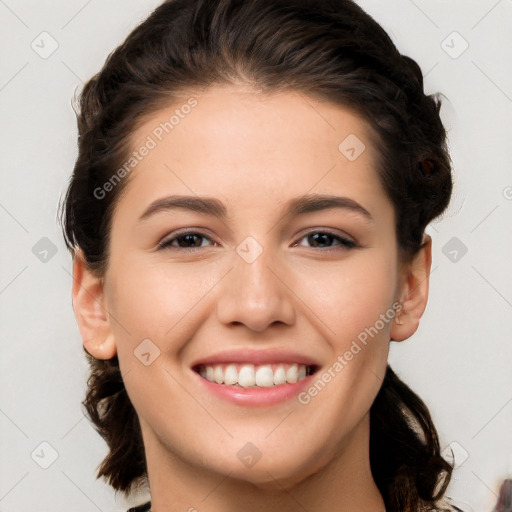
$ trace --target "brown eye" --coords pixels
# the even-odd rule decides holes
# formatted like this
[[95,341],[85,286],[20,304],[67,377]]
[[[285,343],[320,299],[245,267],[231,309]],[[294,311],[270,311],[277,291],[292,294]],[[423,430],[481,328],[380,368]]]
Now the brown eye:
[[[307,239],[308,243],[314,248],[319,248],[319,246],[323,246],[327,245],[325,251],[341,249],[348,249],[356,247],[356,243],[350,239],[325,231],[316,231],[310,233],[305,236],[302,240]],[[333,240],[339,242],[333,246],[332,241]]]
[[[203,247],[202,243],[205,239],[211,241],[209,237],[199,232],[190,231],[188,232],[183,232],[174,237],[165,239],[158,244],[159,248],[161,249],[194,250],[199,249]],[[176,242],[177,244],[173,243]]]

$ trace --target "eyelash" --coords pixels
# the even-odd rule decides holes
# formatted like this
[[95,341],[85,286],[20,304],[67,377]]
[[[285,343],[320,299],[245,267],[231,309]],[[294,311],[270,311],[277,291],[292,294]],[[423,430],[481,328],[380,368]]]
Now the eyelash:
[[[190,231],[179,232],[172,238],[161,241],[158,245],[158,249],[174,250],[192,252],[202,249],[202,247],[191,247],[187,248],[177,247],[172,247],[171,244],[175,241],[183,238],[189,235],[198,235],[202,238],[211,240],[207,235],[199,231],[195,231],[189,230]],[[323,252],[334,252],[340,250],[350,250],[359,246],[353,241],[347,238],[337,235],[326,230],[318,230],[306,233],[300,240],[301,240],[315,234],[320,234],[327,235],[340,242],[337,248],[324,248],[319,250]]]

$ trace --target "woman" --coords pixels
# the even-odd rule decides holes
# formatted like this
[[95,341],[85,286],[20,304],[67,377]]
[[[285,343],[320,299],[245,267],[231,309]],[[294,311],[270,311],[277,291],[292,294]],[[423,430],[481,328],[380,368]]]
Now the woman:
[[438,96],[424,94],[422,72],[414,60],[400,54],[382,27],[350,0],[219,0],[173,0],[162,3],[108,58],[102,70],[84,85],[78,114],[79,153],[63,209],[64,235],[74,259],[73,305],[91,371],[85,405],[90,418],[111,449],[97,473],[124,494],[148,484],[152,501],[132,510],[266,511],[325,510],[370,512],[449,510],[443,499],[453,467],[440,456],[438,436],[426,406],[387,364],[389,342],[407,340],[417,329],[428,298],[431,241],[424,228],[448,206],[452,188],[451,168]]

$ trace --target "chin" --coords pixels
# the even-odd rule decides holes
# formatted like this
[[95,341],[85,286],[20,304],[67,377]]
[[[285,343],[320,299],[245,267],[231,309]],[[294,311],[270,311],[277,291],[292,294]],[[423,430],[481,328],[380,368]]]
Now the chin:
[[[323,466],[319,458],[310,459],[303,457],[298,457],[297,451],[290,450],[290,453],[284,453],[280,450],[272,449],[272,455],[266,456],[264,452],[258,460],[245,463],[236,458],[227,460],[223,466],[215,469],[223,474],[229,474],[230,478],[245,482],[264,492],[281,491],[284,489],[291,489],[302,481],[310,476]],[[316,463],[311,463],[313,459]]]

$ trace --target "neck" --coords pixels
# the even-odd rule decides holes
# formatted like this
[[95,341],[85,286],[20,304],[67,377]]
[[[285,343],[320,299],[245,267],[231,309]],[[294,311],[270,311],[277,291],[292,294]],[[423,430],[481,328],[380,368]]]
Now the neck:
[[152,512],[204,512],[238,512],[242,509],[246,512],[295,512],[302,510],[313,512],[332,510],[339,512],[385,512],[384,502],[372,477],[369,460],[369,415],[354,430],[345,446],[336,451],[324,465],[312,472],[288,481],[273,479],[271,466],[268,470],[268,481],[255,483],[233,478],[228,470],[225,474],[209,471],[203,467],[194,466],[184,460],[162,443],[147,426],[142,426],[151,495]]

